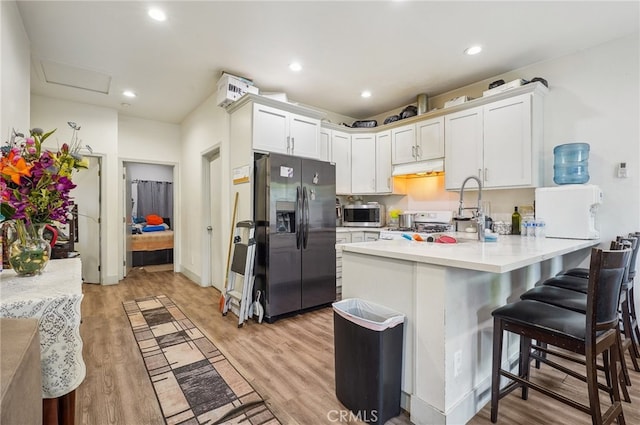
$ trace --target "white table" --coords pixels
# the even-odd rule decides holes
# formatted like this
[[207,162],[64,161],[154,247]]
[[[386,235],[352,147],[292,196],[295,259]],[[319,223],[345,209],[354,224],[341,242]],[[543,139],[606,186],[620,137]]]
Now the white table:
[[51,260],[41,275],[29,277],[18,277],[13,270],[3,270],[0,274],[0,317],[19,318],[37,318],[39,323],[42,373],[42,394],[44,399],[54,399],[73,393],[85,377],[86,370],[82,355],[83,344],[80,333],[82,291],[81,262],[79,258],[69,259]]

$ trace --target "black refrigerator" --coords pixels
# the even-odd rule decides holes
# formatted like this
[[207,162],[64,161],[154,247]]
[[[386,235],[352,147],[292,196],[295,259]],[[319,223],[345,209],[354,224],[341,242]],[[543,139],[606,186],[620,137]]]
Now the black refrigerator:
[[256,242],[255,289],[262,291],[266,322],[272,322],[281,316],[328,304],[336,300],[335,213],[335,165],[320,161],[272,153],[256,160],[254,184],[254,214],[256,225]]

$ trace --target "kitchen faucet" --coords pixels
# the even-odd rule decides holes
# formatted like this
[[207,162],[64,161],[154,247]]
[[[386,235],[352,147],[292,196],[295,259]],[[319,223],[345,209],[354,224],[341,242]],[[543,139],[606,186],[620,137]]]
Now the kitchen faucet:
[[[468,176],[463,182],[460,191],[460,196],[458,214],[459,217],[463,217],[465,209],[476,209],[475,217],[478,236],[478,241],[485,241],[485,234],[484,230],[485,226],[485,219],[484,214],[481,208],[482,192],[482,186],[481,182],[479,178],[475,176]],[[463,204],[463,200],[464,190],[466,183],[470,180],[476,180],[478,187],[478,193],[477,208],[465,208]]]

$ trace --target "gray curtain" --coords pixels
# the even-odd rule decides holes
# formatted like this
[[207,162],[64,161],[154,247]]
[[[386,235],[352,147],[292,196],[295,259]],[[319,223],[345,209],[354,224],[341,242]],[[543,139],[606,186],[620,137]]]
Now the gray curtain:
[[[149,181],[139,180],[137,183],[137,217],[143,217],[150,214],[156,214],[163,217],[173,218],[173,190],[171,182]],[[173,222],[171,226],[173,227]]]

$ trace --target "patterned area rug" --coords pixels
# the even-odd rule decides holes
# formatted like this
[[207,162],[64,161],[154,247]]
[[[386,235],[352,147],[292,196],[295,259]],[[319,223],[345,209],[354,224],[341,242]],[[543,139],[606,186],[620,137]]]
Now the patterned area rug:
[[220,352],[168,297],[159,295],[124,302],[123,305],[132,327],[137,342],[167,424],[195,425],[200,424],[238,424],[265,425],[280,424],[260,396]]

